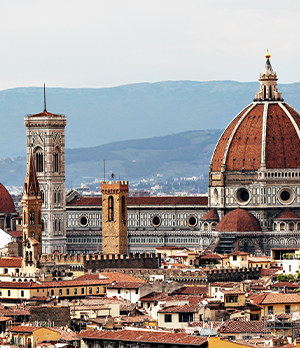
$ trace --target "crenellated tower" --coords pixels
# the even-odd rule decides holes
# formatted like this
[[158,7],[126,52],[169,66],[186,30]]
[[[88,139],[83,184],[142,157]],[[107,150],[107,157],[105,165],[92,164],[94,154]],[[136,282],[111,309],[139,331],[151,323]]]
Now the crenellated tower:
[[29,158],[26,177],[24,184],[22,200],[21,199],[23,215],[23,256],[22,271],[25,273],[34,273],[35,271],[37,258],[42,254],[42,223],[41,219],[42,199],[33,159],[31,154]]
[[128,185],[128,181],[105,181],[101,182],[102,202],[102,246],[103,254],[127,254],[127,195],[129,187]]
[[32,154],[35,163],[36,173],[40,186],[42,201],[42,225],[43,253],[52,253],[55,251],[62,253],[66,253],[66,228],[65,223],[66,219],[65,194],[65,129],[67,117],[63,115],[53,114],[48,112],[45,105],[43,112],[25,117],[25,124],[27,132],[27,162]]

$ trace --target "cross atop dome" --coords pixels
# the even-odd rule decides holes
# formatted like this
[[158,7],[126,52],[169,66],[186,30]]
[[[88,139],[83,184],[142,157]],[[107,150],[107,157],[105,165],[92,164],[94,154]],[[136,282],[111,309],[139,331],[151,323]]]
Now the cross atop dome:
[[265,57],[267,58],[263,72],[260,75],[259,82],[260,80],[260,87],[259,92],[255,93],[255,97],[254,101],[282,101],[282,93],[279,92],[277,88],[277,76],[275,72],[273,70],[270,60],[271,55],[270,54],[268,49]]

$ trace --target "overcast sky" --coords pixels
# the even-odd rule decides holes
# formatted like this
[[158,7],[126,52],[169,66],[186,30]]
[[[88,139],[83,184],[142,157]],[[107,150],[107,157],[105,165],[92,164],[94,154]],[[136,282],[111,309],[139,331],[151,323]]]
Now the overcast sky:
[[200,81],[219,80],[256,81],[264,66],[266,50],[270,51],[272,65],[281,83],[300,82],[300,47],[299,43],[300,25],[300,1],[294,0],[204,0],[50,0],[0,0],[0,89],[28,86],[42,86],[44,81],[48,87],[105,87],[140,82],[152,82],[168,80],[196,80]]

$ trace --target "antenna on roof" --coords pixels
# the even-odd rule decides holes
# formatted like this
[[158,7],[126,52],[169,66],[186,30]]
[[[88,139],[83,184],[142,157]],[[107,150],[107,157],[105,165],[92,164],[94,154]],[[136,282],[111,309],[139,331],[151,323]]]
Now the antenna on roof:
[[105,181],[105,159],[103,160],[104,164],[104,183]]
[[45,86],[45,82],[44,85],[44,111],[47,111],[46,106],[46,99]]

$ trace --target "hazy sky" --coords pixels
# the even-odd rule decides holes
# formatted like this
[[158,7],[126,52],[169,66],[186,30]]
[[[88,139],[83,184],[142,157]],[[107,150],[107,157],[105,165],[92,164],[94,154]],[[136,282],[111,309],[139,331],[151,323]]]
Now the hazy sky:
[[42,86],[44,82],[50,87],[104,87],[139,82],[152,82],[168,80],[221,80],[256,81],[264,66],[266,49],[270,49],[272,66],[279,76],[279,83],[300,82],[300,47],[299,43],[300,25],[300,1],[296,0],[204,0],[80,0],[0,0],[0,89],[4,89],[25,86]]

